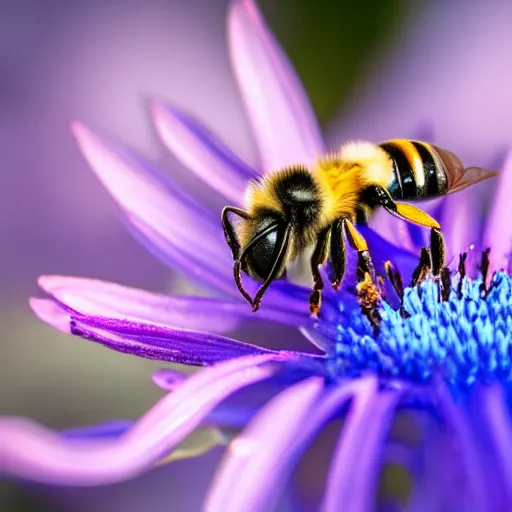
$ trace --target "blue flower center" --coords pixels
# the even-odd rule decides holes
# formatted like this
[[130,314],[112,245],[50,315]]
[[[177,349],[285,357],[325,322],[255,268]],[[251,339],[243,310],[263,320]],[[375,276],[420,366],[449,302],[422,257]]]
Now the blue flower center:
[[371,370],[387,377],[394,377],[425,384],[434,377],[441,376],[454,386],[472,385],[475,381],[506,380],[512,377],[511,345],[512,329],[512,278],[504,272],[498,272],[493,275],[490,285],[486,288],[481,278],[473,280],[458,274],[451,280],[449,292],[440,298],[438,282],[428,278],[418,285],[404,289],[401,309],[397,310],[384,301],[379,309],[381,319],[380,328],[377,332],[358,308],[339,303],[338,321],[317,324],[316,329],[328,342],[328,357],[333,378],[358,374]]

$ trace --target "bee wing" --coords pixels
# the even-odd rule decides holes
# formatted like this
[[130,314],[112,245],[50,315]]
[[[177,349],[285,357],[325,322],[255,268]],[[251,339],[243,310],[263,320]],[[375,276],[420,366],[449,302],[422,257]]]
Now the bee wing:
[[450,194],[464,189],[471,185],[498,175],[500,172],[492,171],[478,167],[468,167],[470,168],[457,169],[456,177],[453,175],[449,177],[450,186],[447,192]]
[[459,158],[451,152],[437,146],[431,145],[435,156],[442,165],[446,174],[447,182],[447,194],[459,191],[464,189],[471,185],[495,176],[499,173],[478,167],[473,167],[465,168]]

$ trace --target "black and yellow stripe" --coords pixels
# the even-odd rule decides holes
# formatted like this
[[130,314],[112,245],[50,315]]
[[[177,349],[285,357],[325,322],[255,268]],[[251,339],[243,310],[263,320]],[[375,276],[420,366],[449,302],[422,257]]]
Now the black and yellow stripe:
[[420,200],[439,196],[445,194],[447,190],[447,181],[445,168],[441,160],[437,155],[437,148],[427,143],[403,139],[394,139],[378,145],[389,154],[393,162],[394,179],[388,190],[392,198],[398,200]]

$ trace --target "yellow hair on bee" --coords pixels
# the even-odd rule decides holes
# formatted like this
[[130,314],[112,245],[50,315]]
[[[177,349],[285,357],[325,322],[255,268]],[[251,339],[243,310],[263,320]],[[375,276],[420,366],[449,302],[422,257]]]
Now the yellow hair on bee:
[[284,168],[264,175],[257,180],[250,182],[246,190],[244,200],[248,212],[251,216],[258,210],[263,209],[272,210],[278,212],[282,211],[281,199],[278,194],[278,184],[289,176],[298,172],[303,173],[310,174],[310,171],[305,166],[299,165]]
[[245,192],[244,203],[249,214],[253,216],[255,211],[261,208],[267,208],[275,210],[279,210],[280,206],[273,183],[273,174],[269,174],[264,176],[257,181],[250,182]]
[[389,155],[379,146],[370,142],[364,141],[354,141],[346,144],[341,147],[339,154],[340,159],[348,163],[358,164],[361,168],[362,180],[367,181],[368,185],[375,184],[386,188],[393,182],[393,164]]
[[257,217],[256,212],[259,210],[266,209],[276,211],[280,211],[281,208],[279,199],[275,187],[275,173],[270,173],[255,181],[250,182],[245,192],[244,202],[246,206],[246,209],[250,216],[250,219],[240,224],[237,230],[242,246],[246,245],[254,235],[256,223],[253,219]]
[[387,187],[393,180],[393,164],[386,152],[378,146],[369,142],[359,141],[345,144],[339,151],[326,156],[318,161],[314,169],[313,173],[322,191],[324,203],[324,217],[327,222],[340,217],[354,218],[359,201],[359,195],[368,185],[375,184]]

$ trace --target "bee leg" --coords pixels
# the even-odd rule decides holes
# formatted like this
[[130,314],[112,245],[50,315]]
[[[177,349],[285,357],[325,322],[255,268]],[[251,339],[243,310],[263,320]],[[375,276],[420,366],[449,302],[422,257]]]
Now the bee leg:
[[431,255],[433,270],[434,275],[440,275],[444,267],[445,259],[445,247],[444,238],[440,229],[432,228],[431,231]]
[[344,231],[345,229],[345,218],[340,218],[334,222],[331,229],[330,244],[330,256],[333,276],[332,277],[332,287],[336,290],[338,290],[344,276],[346,267],[346,258],[345,235]]
[[313,277],[313,290],[310,296],[309,303],[310,311],[313,316],[316,317],[321,307],[321,296],[324,283],[318,267],[326,262],[328,254],[328,247],[331,230],[331,226],[326,228],[319,234],[315,248],[311,257],[311,269]]
[[358,301],[361,307],[362,312],[373,326],[375,333],[377,333],[379,329],[381,318],[378,310],[381,298],[381,293],[376,283],[374,268],[368,249],[366,240],[356,229],[352,222],[345,220],[345,227],[349,241],[358,253],[358,276],[357,291]]
[[445,252],[445,247],[444,240],[439,223],[432,217],[415,206],[403,203],[395,203],[396,211],[388,210],[391,213],[406,221],[414,223],[418,225],[430,228],[431,232],[430,238],[432,266],[432,271],[435,276],[439,276],[444,266]]
[[233,259],[238,260],[240,254],[241,246],[236,235],[236,232],[229,218],[229,214],[232,213],[240,217],[245,220],[248,220],[250,218],[249,214],[242,209],[230,206],[226,206],[222,211],[221,217],[222,219],[222,224],[226,241],[232,252]]
[[367,273],[371,280],[375,281],[375,275],[373,263],[368,248],[367,243],[363,236],[357,231],[353,223],[345,218],[344,225],[349,241],[352,246],[358,253],[358,281],[364,281]]
[[241,264],[240,260],[235,260],[233,268],[233,276],[237,287],[239,291],[243,297],[252,307],[253,301],[249,294],[244,288],[242,283]]
[[427,213],[416,207],[405,203],[395,203],[387,190],[382,187],[376,186],[370,186],[365,192],[367,196],[365,199],[371,206],[382,206],[391,214],[403,220],[431,229],[431,243],[432,271],[435,276],[439,276],[444,266],[445,251],[444,244],[444,240],[439,223]]

